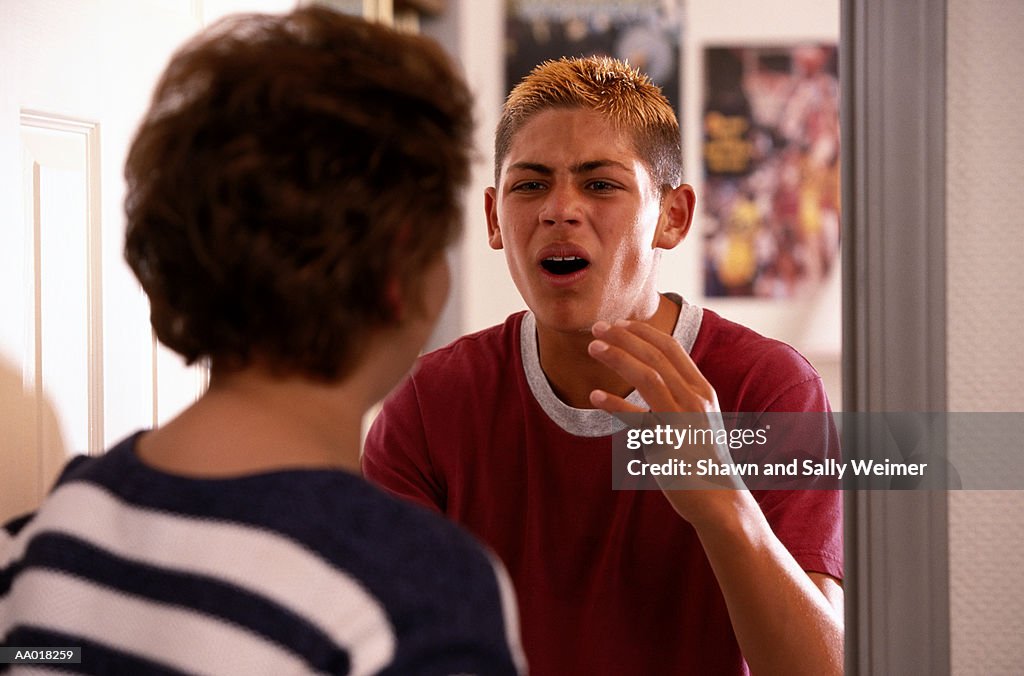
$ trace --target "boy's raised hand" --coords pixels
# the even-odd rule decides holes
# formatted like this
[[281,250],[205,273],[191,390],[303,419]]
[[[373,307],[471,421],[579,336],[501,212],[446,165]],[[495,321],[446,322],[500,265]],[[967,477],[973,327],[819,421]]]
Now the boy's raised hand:
[[[685,413],[700,414],[700,424],[715,432],[724,428],[716,392],[675,338],[643,322],[622,320],[611,324],[597,321],[592,330],[595,340],[590,343],[588,350],[591,356],[613,370],[634,387],[648,404],[649,409],[643,409],[614,394],[601,390],[594,390],[589,397],[593,406],[611,413]],[[708,482],[696,477],[658,476],[658,484],[679,515],[696,525],[701,518],[714,518],[709,508],[715,503],[722,504],[729,502],[732,496],[721,495],[719,490],[691,490],[697,488],[711,488]],[[718,463],[729,463],[731,459],[728,449],[720,444],[699,444],[670,449],[674,459],[686,462],[692,467],[701,459],[708,459]],[[740,477],[719,477],[714,488],[745,489]],[[658,456],[653,459],[647,451],[648,460],[662,462],[668,459],[665,447],[657,447]]]

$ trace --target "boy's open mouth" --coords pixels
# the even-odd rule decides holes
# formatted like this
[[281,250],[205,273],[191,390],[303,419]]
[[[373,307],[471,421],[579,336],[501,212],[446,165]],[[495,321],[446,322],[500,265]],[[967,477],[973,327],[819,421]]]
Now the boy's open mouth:
[[586,259],[576,256],[553,256],[542,259],[541,266],[548,272],[555,275],[568,275],[579,271],[587,267],[590,263]]

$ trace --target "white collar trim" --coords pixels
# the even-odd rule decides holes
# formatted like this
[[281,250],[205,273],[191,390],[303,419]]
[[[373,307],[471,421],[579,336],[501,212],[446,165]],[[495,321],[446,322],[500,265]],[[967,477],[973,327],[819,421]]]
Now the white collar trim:
[[[523,366],[529,386],[535,399],[551,420],[565,431],[576,436],[587,437],[608,436],[625,428],[625,424],[600,409],[579,409],[567,405],[555,395],[540,365],[535,316],[527,310],[521,323],[520,340]],[[687,352],[691,351],[702,323],[703,311],[701,307],[690,304],[678,294],[666,293],[666,297],[680,305],[680,312],[673,331],[673,336]],[[646,408],[647,404],[635,389],[626,399],[630,403]]]

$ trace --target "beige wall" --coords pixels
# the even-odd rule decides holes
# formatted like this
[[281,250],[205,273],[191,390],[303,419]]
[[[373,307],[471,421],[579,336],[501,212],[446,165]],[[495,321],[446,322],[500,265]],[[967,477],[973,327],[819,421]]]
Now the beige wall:
[[[947,91],[947,149],[948,353],[949,409],[955,411],[1024,411],[1024,361],[1017,352],[1024,344],[1024,269],[1020,260],[1024,250],[1024,119],[1020,103],[1024,100],[1024,42],[1024,4],[1016,0],[948,0]],[[951,620],[951,661],[953,674],[1019,674],[1024,667],[1024,591],[1018,581],[1024,562],[1024,492],[996,491],[951,492],[949,501]]]

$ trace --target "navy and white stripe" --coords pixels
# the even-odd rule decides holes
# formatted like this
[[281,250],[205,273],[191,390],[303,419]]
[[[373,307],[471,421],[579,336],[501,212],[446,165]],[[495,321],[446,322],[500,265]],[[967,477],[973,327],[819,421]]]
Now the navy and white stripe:
[[[0,530],[0,640],[9,645],[82,645],[84,671],[151,673],[281,674],[313,672],[367,674],[423,668],[422,673],[443,673],[447,670],[512,674],[521,665],[513,599],[503,570],[484,555],[465,535],[420,508],[398,503],[356,477],[340,472],[314,471],[280,472],[233,480],[199,480],[165,475],[145,467],[135,458],[131,438],[103,457],[70,469],[37,514],[14,534]],[[438,671],[418,660],[427,653],[449,653]]]

